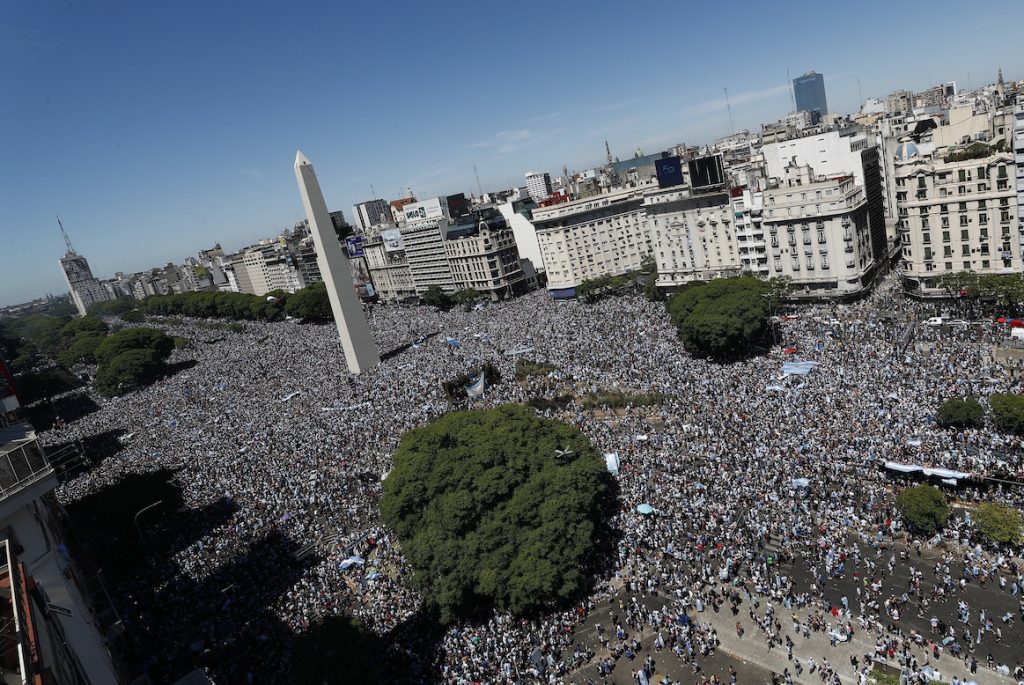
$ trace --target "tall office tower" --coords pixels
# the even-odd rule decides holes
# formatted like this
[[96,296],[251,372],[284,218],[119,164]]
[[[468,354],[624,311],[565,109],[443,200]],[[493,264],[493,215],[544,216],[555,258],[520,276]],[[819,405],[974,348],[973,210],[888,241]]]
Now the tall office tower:
[[61,224],[60,229],[67,247],[67,252],[59,261],[63,273],[73,302],[80,316],[85,316],[88,308],[93,303],[112,299],[103,286],[93,275],[85,257],[75,252]]
[[360,302],[353,287],[350,267],[337,239],[313,166],[301,151],[297,151],[295,162],[295,174],[315,245],[320,272],[326,287],[348,367],[351,373],[356,374],[380,364],[380,357],[370,331]]
[[529,195],[536,203],[551,197],[553,191],[550,174],[546,172],[529,172],[526,174],[527,190]]
[[811,71],[792,80],[797,111],[808,111],[812,113],[813,123],[817,123],[823,115],[828,113],[825,88],[823,75]]
[[352,206],[356,230],[360,233],[367,233],[371,227],[385,225],[391,226],[394,222],[390,206],[385,199],[373,199]]

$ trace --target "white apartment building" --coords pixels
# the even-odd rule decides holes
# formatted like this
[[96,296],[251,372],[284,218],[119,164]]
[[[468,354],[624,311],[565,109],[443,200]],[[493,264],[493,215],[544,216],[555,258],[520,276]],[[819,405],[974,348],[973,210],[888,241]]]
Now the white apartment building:
[[260,296],[275,290],[282,290],[288,292],[294,292],[301,287],[301,276],[296,268],[275,245],[263,245],[250,248],[242,253],[241,258],[249,279],[249,290],[242,290]]
[[520,262],[513,231],[498,217],[501,227],[491,228],[483,221],[475,231],[460,236],[457,232],[450,232],[445,243],[445,249],[453,278],[457,290],[472,288],[486,295],[494,301],[524,292],[526,288],[526,277]]
[[768,177],[783,178],[785,169],[795,161],[797,165],[810,165],[817,174],[829,176],[848,174],[853,175],[857,184],[863,186],[864,180],[860,150],[855,148],[853,136],[841,136],[838,131],[828,131],[822,133],[765,144],[762,149]]
[[380,236],[363,243],[363,250],[374,287],[380,299],[386,302],[395,302],[416,296],[415,286],[404,249],[388,246]]
[[621,189],[608,193],[533,210],[533,221],[548,277],[548,291],[555,298],[574,297],[576,288],[582,281],[606,275],[620,275],[640,268],[642,260],[652,252],[651,240],[647,230],[642,189]]
[[529,197],[536,202],[540,202],[551,197],[553,190],[550,174],[546,172],[531,172],[526,173],[526,186]]
[[841,298],[855,296],[870,288],[877,264],[873,255],[866,199],[863,189],[857,185],[852,174],[833,177],[816,175],[812,166],[792,164],[786,168],[782,179],[775,179],[764,192],[763,226],[767,227],[772,277],[791,277],[794,286],[791,296],[795,298]]
[[765,230],[763,223],[764,196],[762,191],[743,186],[732,189],[730,193],[732,208],[735,219],[736,238],[741,270],[763,278],[769,278],[771,275]]
[[[1018,221],[1018,227],[1024,243],[1024,101],[1015,106],[1014,117],[1012,147],[1014,151],[1016,166],[1016,178]],[[1024,246],[1021,251],[1024,253]]]
[[527,271],[531,270],[536,273],[545,271],[543,258],[535,227],[527,215],[528,211],[523,207],[524,201],[515,201],[511,199],[497,207],[513,232],[521,263]]
[[921,296],[945,296],[938,280],[944,275],[964,271],[986,274],[1007,274],[1020,272],[1022,235],[1019,212],[1019,181],[1015,183],[1016,160],[1011,154],[994,152],[985,156],[961,161],[944,161],[944,157],[965,148],[944,148],[927,155],[920,155],[912,143],[901,145],[901,159],[896,162],[897,203],[904,262],[903,280],[906,292]]
[[664,189],[648,190],[644,195],[644,206],[648,230],[658,271],[657,286],[673,288],[689,282],[739,275],[741,267],[737,245],[732,207],[728,193],[693,194],[688,188],[677,186]]
[[438,285],[447,293],[455,293],[456,287],[448,260],[445,245],[448,221],[445,217],[436,220],[418,223],[401,229],[406,258],[417,296],[421,296],[431,286]]

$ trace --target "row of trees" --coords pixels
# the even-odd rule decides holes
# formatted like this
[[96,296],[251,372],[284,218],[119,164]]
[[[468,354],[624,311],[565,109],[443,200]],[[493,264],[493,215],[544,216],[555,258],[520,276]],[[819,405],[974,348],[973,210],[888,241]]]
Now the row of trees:
[[976,318],[982,315],[993,314],[1018,314],[1024,312],[1024,274],[1017,273],[1005,275],[993,274],[979,274],[972,271],[961,271],[940,276],[939,284],[953,302],[962,317]]
[[[947,399],[938,409],[936,419],[940,426],[961,430],[967,428],[982,428],[985,424],[987,412],[979,400],[973,397]],[[1024,396],[1013,394],[993,394],[988,397],[988,402],[991,409],[991,417],[994,427],[1001,432],[1020,435],[1024,435]]]
[[321,282],[291,293],[281,290],[275,290],[263,296],[233,292],[207,291],[149,296],[137,303],[129,301],[119,301],[98,304],[103,306],[97,315],[120,314],[122,318],[136,309],[141,314],[161,316],[184,316],[196,318],[214,318],[235,320],[278,321],[290,316],[309,322],[322,323],[334,320],[325,285]]
[[469,306],[483,298],[483,294],[474,288],[468,288],[460,290],[450,295],[439,285],[431,285],[424,292],[421,299],[424,304],[442,309],[449,309],[455,305]]
[[[896,504],[898,510],[910,530],[923,534],[930,534],[944,527],[951,515],[948,502],[944,494],[936,487],[929,485],[919,485],[904,489],[897,497]],[[1016,544],[1024,540],[1024,521],[1019,511],[1005,504],[993,503],[983,503],[972,512],[972,522],[980,533],[990,542],[1000,544]]]

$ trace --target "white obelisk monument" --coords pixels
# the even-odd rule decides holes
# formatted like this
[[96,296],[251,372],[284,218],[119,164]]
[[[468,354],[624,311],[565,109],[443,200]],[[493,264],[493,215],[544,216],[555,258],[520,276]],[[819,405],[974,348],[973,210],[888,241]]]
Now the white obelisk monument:
[[333,227],[313,166],[299,150],[295,159],[295,173],[303,203],[313,236],[319,268],[325,284],[349,370],[354,375],[380,364],[380,357],[371,334],[360,302],[356,294],[347,257],[342,250]]

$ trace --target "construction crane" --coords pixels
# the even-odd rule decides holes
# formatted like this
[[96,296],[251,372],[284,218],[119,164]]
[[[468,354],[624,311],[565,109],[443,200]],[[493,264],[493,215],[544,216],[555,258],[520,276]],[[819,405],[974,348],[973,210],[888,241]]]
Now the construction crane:
[[75,250],[73,248],[69,238],[58,215],[56,218],[63,238],[69,253],[75,254]]

